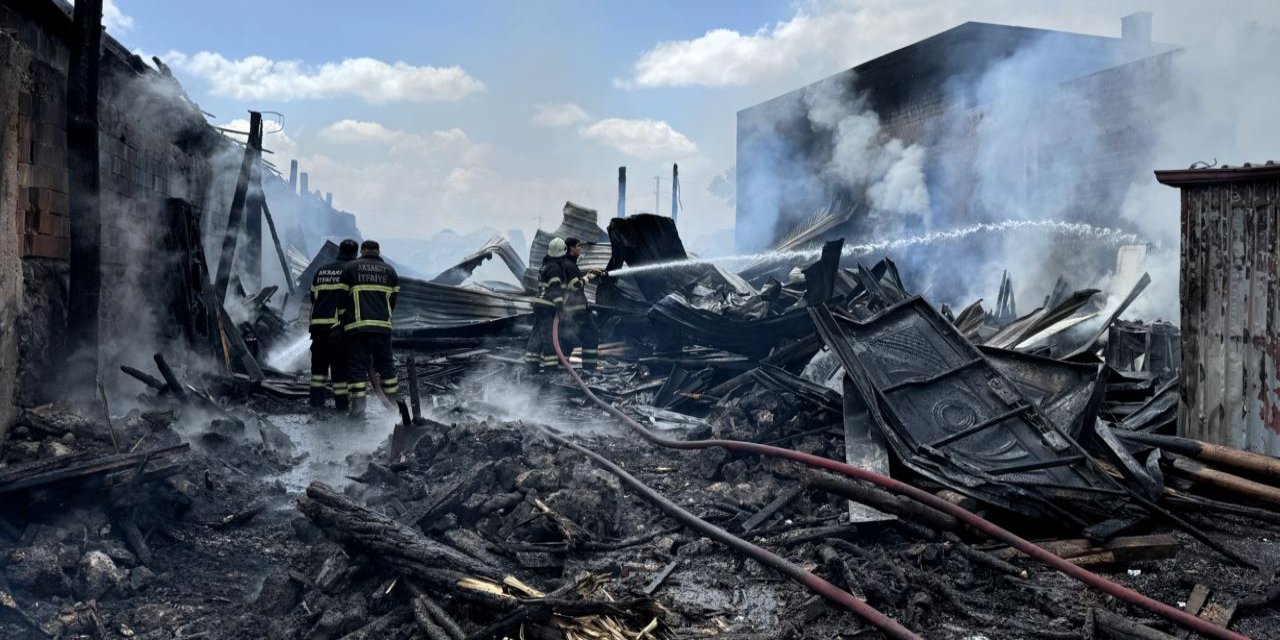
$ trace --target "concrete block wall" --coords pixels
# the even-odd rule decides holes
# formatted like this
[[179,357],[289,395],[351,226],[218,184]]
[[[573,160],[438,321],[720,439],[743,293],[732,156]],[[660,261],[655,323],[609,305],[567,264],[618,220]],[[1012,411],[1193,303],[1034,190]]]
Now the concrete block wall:
[[20,190],[18,209],[24,216],[21,228],[23,257],[30,257],[66,260],[69,252],[69,204],[66,161],[66,134],[65,73],[42,61],[35,60],[30,63],[29,90],[19,92],[18,165]]
[[[117,43],[104,43],[99,99],[103,282],[100,312],[101,374],[110,389],[122,364],[142,365],[182,329],[161,317],[173,310],[174,274],[186,268],[157,255],[154,249],[177,221],[169,219],[169,198],[187,199],[198,210],[207,205],[221,208],[230,196],[214,197],[215,172],[222,170],[209,159],[234,147],[210,128],[194,106],[181,99],[175,81],[144,70]],[[8,141],[0,172],[7,179],[0,189],[5,212],[4,242],[13,242],[20,264],[11,264],[0,245],[0,299],[7,295],[17,304],[5,303],[0,322],[9,321],[14,331],[3,331],[0,347],[0,423],[8,423],[12,404],[32,405],[61,397],[56,369],[62,358],[66,329],[67,276],[71,228],[66,161],[66,78],[69,56],[66,43],[71,21],[48,0],[0,6],[0,33],[8,33],[0,72],[12,77],[2,84],[18,88],[6,117]],[[192,144],[187,149],[176,144],[180,133]],[[140,78],[157,85],[155,91],[141,85]],[[5,360],[6,348],[15,357]]]
[[[20,108],[19,91],[0,91],[0,210],[6,214],[0,216],[0,441],[4,440],[8,426],[16,416],[16,408],[12,400],[16,392],[19,365],[18,328],[23,283],[21,230],[27,225],[25,208],[18,205],[25,195],[19,185],[18,165],[22,146],[19,142],[26,121],[18,115]],[[9,34],[0,32],[0,86],[22,88],[23,76],[19,71],[29,64],[30,52]]]
[[[103,267],[100,315],[100,374],[109,390],[120,379],[119,365],[149,366],[152,352],[163,350],[179,361],[186,350],[177,342],[185,328],[170,317],[187,305],[186,258],[157,248],[171,245],[175,233],[185,234],[185,220],[174,211],[192,211],[199,217],[205,247],[218,251],[244,151],[212,128],[175,80],[145,66],[123,46],[105,37],[100,77],[99,124]],[[62,397],[56,372],[64,351],[71,225],[66,160],[66,90],[71,20],[54,0],[29,0],[19,3],[0,3],[0,129],[0,440],[15,406],[37,404]],[[297,228],[355,230],[353,215],[333,209],[318,198],[287,193],[288,202],[271,202],[272,211],[295,219],[276,221],[282,236],[302,237]],[[270,246],[263,246],[268,271],[275,268]],[[217,253],[206,253],[210,270],[217,269]],[[123,382],[120,392],[137,392],[133,382]]]

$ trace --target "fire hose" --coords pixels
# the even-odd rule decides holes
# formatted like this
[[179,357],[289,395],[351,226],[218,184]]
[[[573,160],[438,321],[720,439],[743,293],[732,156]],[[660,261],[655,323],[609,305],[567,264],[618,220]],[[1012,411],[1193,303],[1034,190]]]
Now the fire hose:
[[552,441],[585,455],[617,477],[625,484],[680,523],[780,573],[833,602],[850,610],[892,638],[903,640],[921,640],[919,636],[896,621],[855,596],[811,572],[757,545],[738,537],[684,509],[652,489],[617,465],[603,456],[571,441],[545,427],[539,428]]
[[[732,451],[786,459],[835,472],[873,484],[951,515],[983,534],[1000,541],[1064,574],[1100,591],[1146,610],[1207,637],[1225,640],[1248,640],[1248,637],[1218,626],[1209,621],[1158,601],[1082,568],[959,506],[899,480],[850,465],[819,456],[774,446],[742,441],[716,439],[689,441],[668,439],[655,434],[614,406],[596,396],[572,367],[560,344],[559,335],[560,318],[558,313],[553,319],[551,332],[552,344],[561,365],[589,399],[622,422],[649,443],[662,447],[683,450],[696,450],[717,447]],[[876,625],[874,620],[855,608],[854,612]],[[883,616],[859,600],[859,604]],[[776,560],[786,563],[784,559],[773,555]],[[807,587],[817,590],[807,582],[802,582]],[[827,593],[817,591],[823,596],[831,598]],[[835,602],[849,607],[844,601]]]

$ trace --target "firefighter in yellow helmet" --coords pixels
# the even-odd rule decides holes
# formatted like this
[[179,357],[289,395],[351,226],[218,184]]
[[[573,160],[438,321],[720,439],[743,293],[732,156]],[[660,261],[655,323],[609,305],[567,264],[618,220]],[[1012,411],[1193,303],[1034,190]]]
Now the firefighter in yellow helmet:
[[540,271],[539,294],[535,307],[535,321],[526,347],[525,361],[528,372],[535,373],[544,369],[551,370],[558,366],[551,334],[554,316],[559,313],[561,318],[560,329],[561,345],[567,355],[576,347],[582,347],[583,370],[595,370],[598,356],[598,333],[588,307],[584,286],[594,273],[583,275],[577,264],[577,259],[582,253],[582,243],[575,238],[563,239],[557,237],[551,240]]

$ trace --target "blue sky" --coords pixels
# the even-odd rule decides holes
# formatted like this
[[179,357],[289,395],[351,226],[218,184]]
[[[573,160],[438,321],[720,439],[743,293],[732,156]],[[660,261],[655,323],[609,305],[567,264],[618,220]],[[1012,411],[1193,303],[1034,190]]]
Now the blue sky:
[[[565,199],[600,209],[603,218],[614,211],[616,166],[630,167],[630,211],[653,210],[653,176],[663,175],[662,213],[668,213],[670,163],[680,162],[683,188],[682,234],[691,240],[733,225],[733,206],[707,191],[708,183],[733,165],[736,111],[970,19],[1118,36],[1120,17],[1135,10],[1155,10],[1157,39],[1183,43],[1222,13],[1203,2],[1122,0],[984,0],[963,3],[920,0],[816,0],[796,3],[757,1],[546,2],[270,1],[113,0],[107,29],[133,51],[164,58],[195,100],[222,125],[244,118],[249,108],[285,113],[285,130],[266,139],[278,165],[295,156],[312,175],[312,188],[334,192],[335,204],[357,213],[366,236],[425,237],[447,226],[465,232],[481,227],[535,229],[539,215],[545,227],[554,227]],[[1265,1],[1238,5],[1274,14]]]

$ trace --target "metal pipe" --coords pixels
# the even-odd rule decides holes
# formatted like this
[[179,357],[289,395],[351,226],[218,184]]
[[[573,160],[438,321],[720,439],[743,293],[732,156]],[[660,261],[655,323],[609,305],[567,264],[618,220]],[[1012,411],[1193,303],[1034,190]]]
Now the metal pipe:
[[1280,480],[1280,458],[1251,452],[1231,447],[1203,442],[1195,439],[1116,429],[1112,432],[1121,439],[1156,447],[1202,460],[1266,476]]
[[673,164],[673,170],[671,196],[671,217],[673,222],[677,220],[679,211],[679,187],[678,164]]
[[615,407],[596,396],[572,367],[562,351],[558,333],[560,317],[557,313],[552,323],[552,343],[561,365],[584,393],[596,404],[617,418],[648,442],[663,447],[684,450],[696,450],[714,447],[772,457],[784,458],[836,472],[874,484],[892,492],[897,493],[954,516],[981,533],[1000,541],[1091,587],[1140,607],[1207,637],[1225,640],[1247,640],[1247,636],[1236,633],[1139,593],[1080,567],[961,507],[913,486],[887,476],[811,454],[762,444],[720,439],[685,441],[667,439],[653,433]]
[[626,181],[626,166],[618,167],[618,197],[616,217],[621,218],[625,217]]

